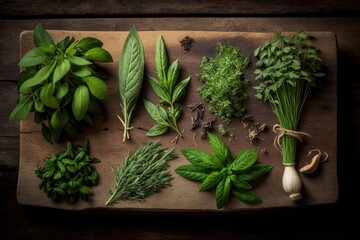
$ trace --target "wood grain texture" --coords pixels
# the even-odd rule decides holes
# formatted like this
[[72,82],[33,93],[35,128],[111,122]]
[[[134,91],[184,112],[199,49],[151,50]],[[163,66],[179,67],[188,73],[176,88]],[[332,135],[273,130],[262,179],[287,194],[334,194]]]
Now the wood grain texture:
[[223,1],[213,0],[200,0],[196,1],[186,0],[170,0],[166,1],[160,0],[154,0],[150,1],[144,0],[135,0],[131,1],[121,0],[106,0],[99,4],[97,0],[79,1],[69,1],[53,0],[50,5],[46,0],[31,1],[25,0],[3,0],[0,10],[0,16],[17,18],[47,16],[54,18],[59,17],[76,17],[80,15],[83,17],[111,16],[116,17],[135,15],[190,15],[194,14],[199,15],[241,15],[239,16],[254,15],[258,16],[267,15],[310,15],[314,14],[317,16],[330,15],[346,15],[359,13],[360,9],[358,4],[354,4],[353,0],[345,0],[341,1],[337,0],[328,1],[324,0],[316,1],[307,0],[299,1],[293,0],[289,1],[277,0],[227,0]]
[[[155,123],[149,116],[140,102],[133,121],[132,142],[121,143],[122,127],[116,116],[121,112],[118,102],[117,60],[128,32],[86,32],[50,31],[56,43],[69,34],[77,39],[90,36],[97,38],[104,42],[104,46],[112,55],[116,62],[101,65],[110,74],[106,81],[109,87],[110,98],[103,103],[107,113],[95,121],[94,126],[85,130],[83,137],[90,140],[90,153],[103,161],[97,167],[101,180],[99,185],[94,188],[94,197],[91,202],[72,205],[54,203],[37,187],[38,179],[34,173],[34,168],[42,159],[63,149],[65,144],[59,143],[52,146],[45,141],[40,133],[40,127],[34,123],[31,115],[20,123],[20,163],[17,196],[20,204],[70,209],[102,208],[109,196],[107,191],[113,188],[114,178],[111,168],[115,168],[128,153],[152,140],[160,139],[163,146],[175,149],[180,158],[169,162],[173,177],[172,186],[163,190],[158,194],[152,195],[143,202],[122,201],[112,207],[126,209],[178,211],[199,211],[216,210],[214,192],[198,193],[199,184],[185,179],[174,173],[176,167],[187,164],[187,161],[180,153],[182,148],[197,147],[193,139],[194,132],[189,130],[192,113],[186,109],[187,105],[203,102],[196,90],[201,84],[196,77],[203,56],[214,56],[217,42],[227,42],[239,47],[247,56],[252,56],[253,50],[272,36],[272,33],[172,31],[163,31],[139,32],[145,50],[146,75],[155,76],[155,47],[157,38],[161,33],[167,47],[170,61],[179,60],[181,69],[180,80],[192,75],[192,80],[185,97],[181,103],[183,114],[179,124],[184,133],[184,139],[180,139],[177,145],[170,141],[176,136],[170,132],[162,137],[150,138],[145,136],[145,131],[151,128]],[[292,202],[282,190],[281,183],[283,168],[279,154],[272,146],[274,135],[269,131],[256,147],[267,149],[268,154],[259,156],[258,162],[274,164],[274,168],[262,184],[258,184],[256,190],[263,200],[261,205],[254,206],[246,205],[233,198],[225,210],[229,211],[249,209],[261,209],[274,207],[315,205],[333,203],[337,201],[338,194],[337,171],[337,148],[336,144],[337,134],[337,97],[336,93],[337,85],[337,52],[335,34],[326,32],[309,32],[316,39],[311,43],[320,50],[320,56],[323,60],[324,69],[327,74],[326,83],[319,83],[320,88],[312,93],[303,113],[300,129],[314,136],[305,146],[299,146],[298,166],[304,165],[307,148],[315,148],[326,149],[330,156],[331,161],[321,166],[321,170],[311,177],[302,176],[305,200],[299,204]],[[269,106],[251,96],[246,105],[249,114],[254,115],[256,121],[272,126],[277,122]],[[228,127],[238,140],[228,143],[233,153],[254,147],[247,139],[247,130],[243,128],[241,119],[234,119]],[[21,36],[21,56],[33,47],[31,32],[24,32]],[[195,39],[194,45],[189,53],[184,53],[178,41],[188,35]],[[245,75],[250,79],[249,96],[255,95],[250,88],[255,85],[254,78],[251,74],[255,68],[255,59],[251,57],[251,64]],[[145,79],[142,97],[153,102],[157,101],[151,88]],[[210,152],[208,141],[201,141],[199,133],[197,139],[198,148]],[[205,121],[215,118],[208,111],[208,105],[205,104],[206,113]]]

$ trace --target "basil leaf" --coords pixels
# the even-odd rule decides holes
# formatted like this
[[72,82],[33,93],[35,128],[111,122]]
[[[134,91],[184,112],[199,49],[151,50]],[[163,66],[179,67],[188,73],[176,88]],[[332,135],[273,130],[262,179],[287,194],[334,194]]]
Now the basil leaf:
[[158,80],[155,79],[150,76],[149,75],[148,79],[152,88],[158,97],[165,102],[169,104],[171,103],[171,100],[169,94],[163,89],[161,84],[160,84]]
[[18,102],[14,109],[12,111],[9,117],[9,120],[12,121],[20,121],[20,120],[25,118],[29,113],[32,107],[34,102],[33,103],[32,95],[25,95],[27,96],[21,95],[19,98]]
[[166,84],[167,75],[168,65],[168,60],[165,45],[162,37],[161,34],[158,38],[156,45],[155,60],[156,65],[156,69],[159,79],[159,81],[161,81],[165,87],[169,87]]
[[63,53],[65,51],[67,47],[75,41],[75,39],[73,38],[68,37],[70,36],[66,36],[66,37],[56,44],[56,47],[60,49]]
[[40,98],[44,105],[51,108],[59,108],[59,103],[57,99],[53,96],[55,89],[53,84],[51,83],[47,83],[47,84],[43,86],[40,92]]
[[74,139],[77,139],[79,137],[79,133],[75,127],[70,123],[68,122],[64,127],[64,129],[68,136]]
[[87,37],[82,39],[78,42],[77,47],[84,53],[88,51],[93,48],[102,47],[103,45],[103,43],[99,40],[95,38],[89,37]]
[[153,104],[145,99],[144,100],[144,104],[145,108],[151,117],[157,122],[161,124],[167,125],[167,120],[166,122],[167,116],[167,114],[165,110],[161,107]]
[[113,60],[110,54],[110,53],[103,49],[99,47],[94,47],[96,48],[93,48],[84,53],[84,56],[86,59],[101,62],[112,62]]
[[209,174],[209,173],[202,168],[192,165],[183,165],[175,169],[175,172],[179,175],[190,180],[200,182],[204,181]]
[[233,183],[233,184],[235,188],[242,190],[247,190],[252,189],[252,186],[250,184],[243,180],[239,178],[237,178],[231,182]]
[[231,182],[230,177],[227,177],[222,180],[221,180],[216,189],[216,203],[217,209],[219,209],[223,208],[228,201],[231,191]]
[[74,116],[77,121],[81,121],[84,117],[88,109],[89,103],[89,92],[88,88],[84,85],[80,85],[82,86],[77,87],[74,93],[72,105],[72,111]]
[[43,67],[31,78],[27,80],[21,85],[19,89],[20,93],[27,94],[31,87],[38,85],[42,83],[47,79],[48,79],[51,73],[52,73],[56,63],[56,61],[51,65],[47,65]]
[[67,55],[66,58],[68,60],[72,63],[79,66],[91,65],[93,63],[88,60],[82,57]]
[[86,67],[81,67],[76,71],[72,72],[72,74],[80,78],[82,78],[90,76],[93,73]]
[[43,123],[42,122],[42,127],[41,131],[42,135],[47,142],[51,144],[53,144],[52,135],[49,128]]
[[146,134],[146,136],[157,136],[161,135],[165,133],[169,130],[169,126],[167,125],[161,124],[157,124],[153,126]]
[[221,139],[214,134],[213,134],[209,132],[207,133],[209,138],[211,148],[213,151],[216,157],[225,165],[229,164],[232,160],[232,156],[229,148]]
[[56,97],[59,101],[60,100],[67,94],[69,90],[69,86],[67,82],[62,82],[64,83],[57,84],[56,91]]
[[94,76],[84,77],[83,79],[86,83],[87,84],[90,91],[97,99],[102,100],[107,99],[109,95],[106,84],[105,85],[104,81]]
[[268,164],[257,164],[252,166],[243,172],[241,172],[238,178],[244,181],[254,180],[260,177],[269,172],[270,172],[273,167],[272,165]]
[[200,167],[204,169],[211,169],[215,170],[220,169],[221,171],[222,166],[219,165],[218,162],[213,159],[212,155],[208,153],[198,149],[193,149],[189,148],[187,149],[182,149],[182,152],[186,159],[194,165]]
[[45,107],[43,103],[40,98],[37,98],[35,101],[34,108],[35,106],[35,111],[40,112],[45,112]]
[[234,171],[237,171],[244,170],[250,167],[256,162],[258,155],[258,150],[256,149],[250,149],[241,152],[236,156],[233,162],[230,166],[230,169]]
[[[167,79],[169,87],[168,88],[171,92],[176,83],[179,73],[179,62],[177,58],[169,67],[167,73]],[[173,102],[175,102],[174,100]]]
[[39,22],[35,28],[33,35],[33,40],[36,47],[48,46],[50,44],[54,44],[52,39],[48,32],[45,29],[40,22]]
[[176,85],[174,90],[173,93],[172,98],[172,102],[176,102],[177,101],[183,96],[185,92],[185,88],[186,88],[190,80],[190,77],[187,78],[181,81]]
[[53,78],[53,84],[55,84],[62,78],[70,71],[71,66],[70,62],[66,59],[62,59],[58,60],[56,67],[54,71]]
[[24,55],[20,60],[18,64],[18,66],[22,66],[27,67],[35,66],[43,63],[49,58],[48,54],[40,48],[33,48]]
[[91,97],[90,98],[88,110],[89,114],[90,113],[98,114],[102,112],[102,108],[100,104],[95,98]]
[[233,195],[237,197],[240,200],[248,204],[252,204],[253,205],[262,203],[262,201],[260,197],[253,191],[241,191],[237,189],[234,189],[233,191]]
[[200,190],[198,191],[202,192],[206,191],[214,187],[223,179],[224,175],[220,172],[213,172],[209,174],[203,182],[200,187]]
[[57,129],[62,129],[67,123],[69,119],[68,114],[66,110],[57,110],[52,114],[51,119],[51,124],[52,128]]

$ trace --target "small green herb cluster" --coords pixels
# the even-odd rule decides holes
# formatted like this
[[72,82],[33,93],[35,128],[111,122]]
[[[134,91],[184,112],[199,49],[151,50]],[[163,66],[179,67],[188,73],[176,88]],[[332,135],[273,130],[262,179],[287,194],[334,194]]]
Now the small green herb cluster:
[[71,142],[67,142],[67,149],[62,151],[55,155],[50,157],[44,157],[44,166],[37,165],[34,172],[41,181],[39,186],[48,196],[50,198],[57,202],[66,200],[70,203],[74,203],[80,198],[83,200],[88,200],[92,193],[91,187],[98,185],[98,174],[93,164],[101,162],[97,158],[93,157],[88,154],[88,142],[86,139],[82,145],[74,146]]
[[245,112],[244,101],[247,100],[248,96],[246,92],[246,88],[250,82],[245,77],[243,71],[249,64],[249,58],[244,56],[239,48],[225,43],[218,43],[216,50],[216,56],[212,58],[206,57],[203,58],[201,64],[201,71],[198,75],[199,79],[204,83],[198,90],[204,100],[210,103],[209,111],[220,117],[225,123],[230,123],[232,116],[240,116]]
[[265,164],[255,164],[258,156],[258,149],[251,149],[240,152],[233,158],[229,148],[222,140],[212,133],[208,133],[211,147],[215,155],[196,149],[183,149],[182,152],[186,159],[193,165],[184,165],[177,168],[176,173],[190,180],[201,182],[200,191],[206,191],[215,188],[216,190],[216,205],[218,209],[223,208],[230,198],[231,193],[236,197],[242,201],[249,204],[258,204],[262,202],[261,198],[252,190],[252,186],[247,182],[256,179],[271,171],[273,165]]
[[157,75],[158,75],[158,80],[149,76],[149,81],[155,93],[160,99],[160,104],[168,105],[168,112],[163,106],[154,104],[144,99],[144,104],[149,115],[158,123],[147,132],[147,136],[156,136],[161,135],[172,129],[177,132],[178,136],[182,136],[182,135],[177,122],[181,114],[181,109],[174,104],[184,95],[187,86],[191,78],[189,77],[177,83],[180,68],[178,59],[173,62],[169,67],[168,64],[168,59],[164,42],[163,41],[162,36],[159,36],[156,47],[156,54],[155,58]]
[[100,113],[102,109],[98,100],[103,100],[108,98],[108,90],[100,75],[95,70],[94,61],[103,62],[112,62],[112,58],[110,54],[102,48],[103,43],[98,39],[89,37],[76,41],[68,36],[56,44],[48,33],[39,22],[35,29],[33,36],[35,47],[25,54],[19,61],[19,66],[25,67],[18,79],[18,90],[20,94],[16,105],[9,117],[10,121],[18,121],[25,118],[31,112],[35,112],[34,119],[36,123],[42,124],[42,135],[49,142],[57,141],[62,135],[68,137],[77,138],[78,134],[77,126],[79,122],[93,123],[90,114],[96,113]]
[[170,182],[172,178],[169,170],[167,162],[177,157],[177,156],[173,149],[169,150],[161,148],[159,141],[151,141],[146,145],[141,147],[133,154],[129,153],[119,166],[115,172],[115,190],[110,192],[111,196],[105,205],[110,205],[119,200],[142,200],[149,195],[159,191],[160,189],[170,185]]

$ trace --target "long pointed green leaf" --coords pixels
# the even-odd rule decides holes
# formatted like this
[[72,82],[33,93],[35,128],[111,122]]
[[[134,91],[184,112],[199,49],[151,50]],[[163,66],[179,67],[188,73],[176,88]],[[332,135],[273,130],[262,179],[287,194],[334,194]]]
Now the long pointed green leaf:
[[47,46],[50,44],[53,44],[53,41],[50,35],[42,25],[41,23],[38,23],[36,27],[35,28],[33,35],[33,40],[36,47],[40,47]]
[[161,34],[158,38],[156,46],[155,60],[157,73],[160,81],[164,83],[166,83],[165,82],[167,78],[168,64],[168,60],[165,45],[162,37]]
[[29,113],[33,105],[32,95],[29,95],[25,96],[20,96],[17,104],[10,114],[9,119],[11,121],[20,121],[20,120],[25,118]]
[[77,121],[81,121],[84,117],[88,109],[89,103],[89,92],[88,88],[84,85],[81,85],[76,89],[74,93],[72,105],[72,109],[74,116]]

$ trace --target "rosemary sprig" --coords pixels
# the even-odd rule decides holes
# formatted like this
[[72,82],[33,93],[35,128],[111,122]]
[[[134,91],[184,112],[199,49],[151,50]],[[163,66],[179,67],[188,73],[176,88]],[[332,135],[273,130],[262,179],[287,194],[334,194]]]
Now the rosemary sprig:
[[133,155],[129,153],[120,165],[118,166],[116,171],[114,171],[115,175],[115,190],[110,192],[111,196],[105,204],[110,205],[119,200],[142,200],[149,195],[159,191],[160,189],[170,185],[172,177],[168,168],[167,162],[177,157],[177,155],[173,149],[169,150],[161,148],[159,141],[151,141],[145,146],[140,147]]

